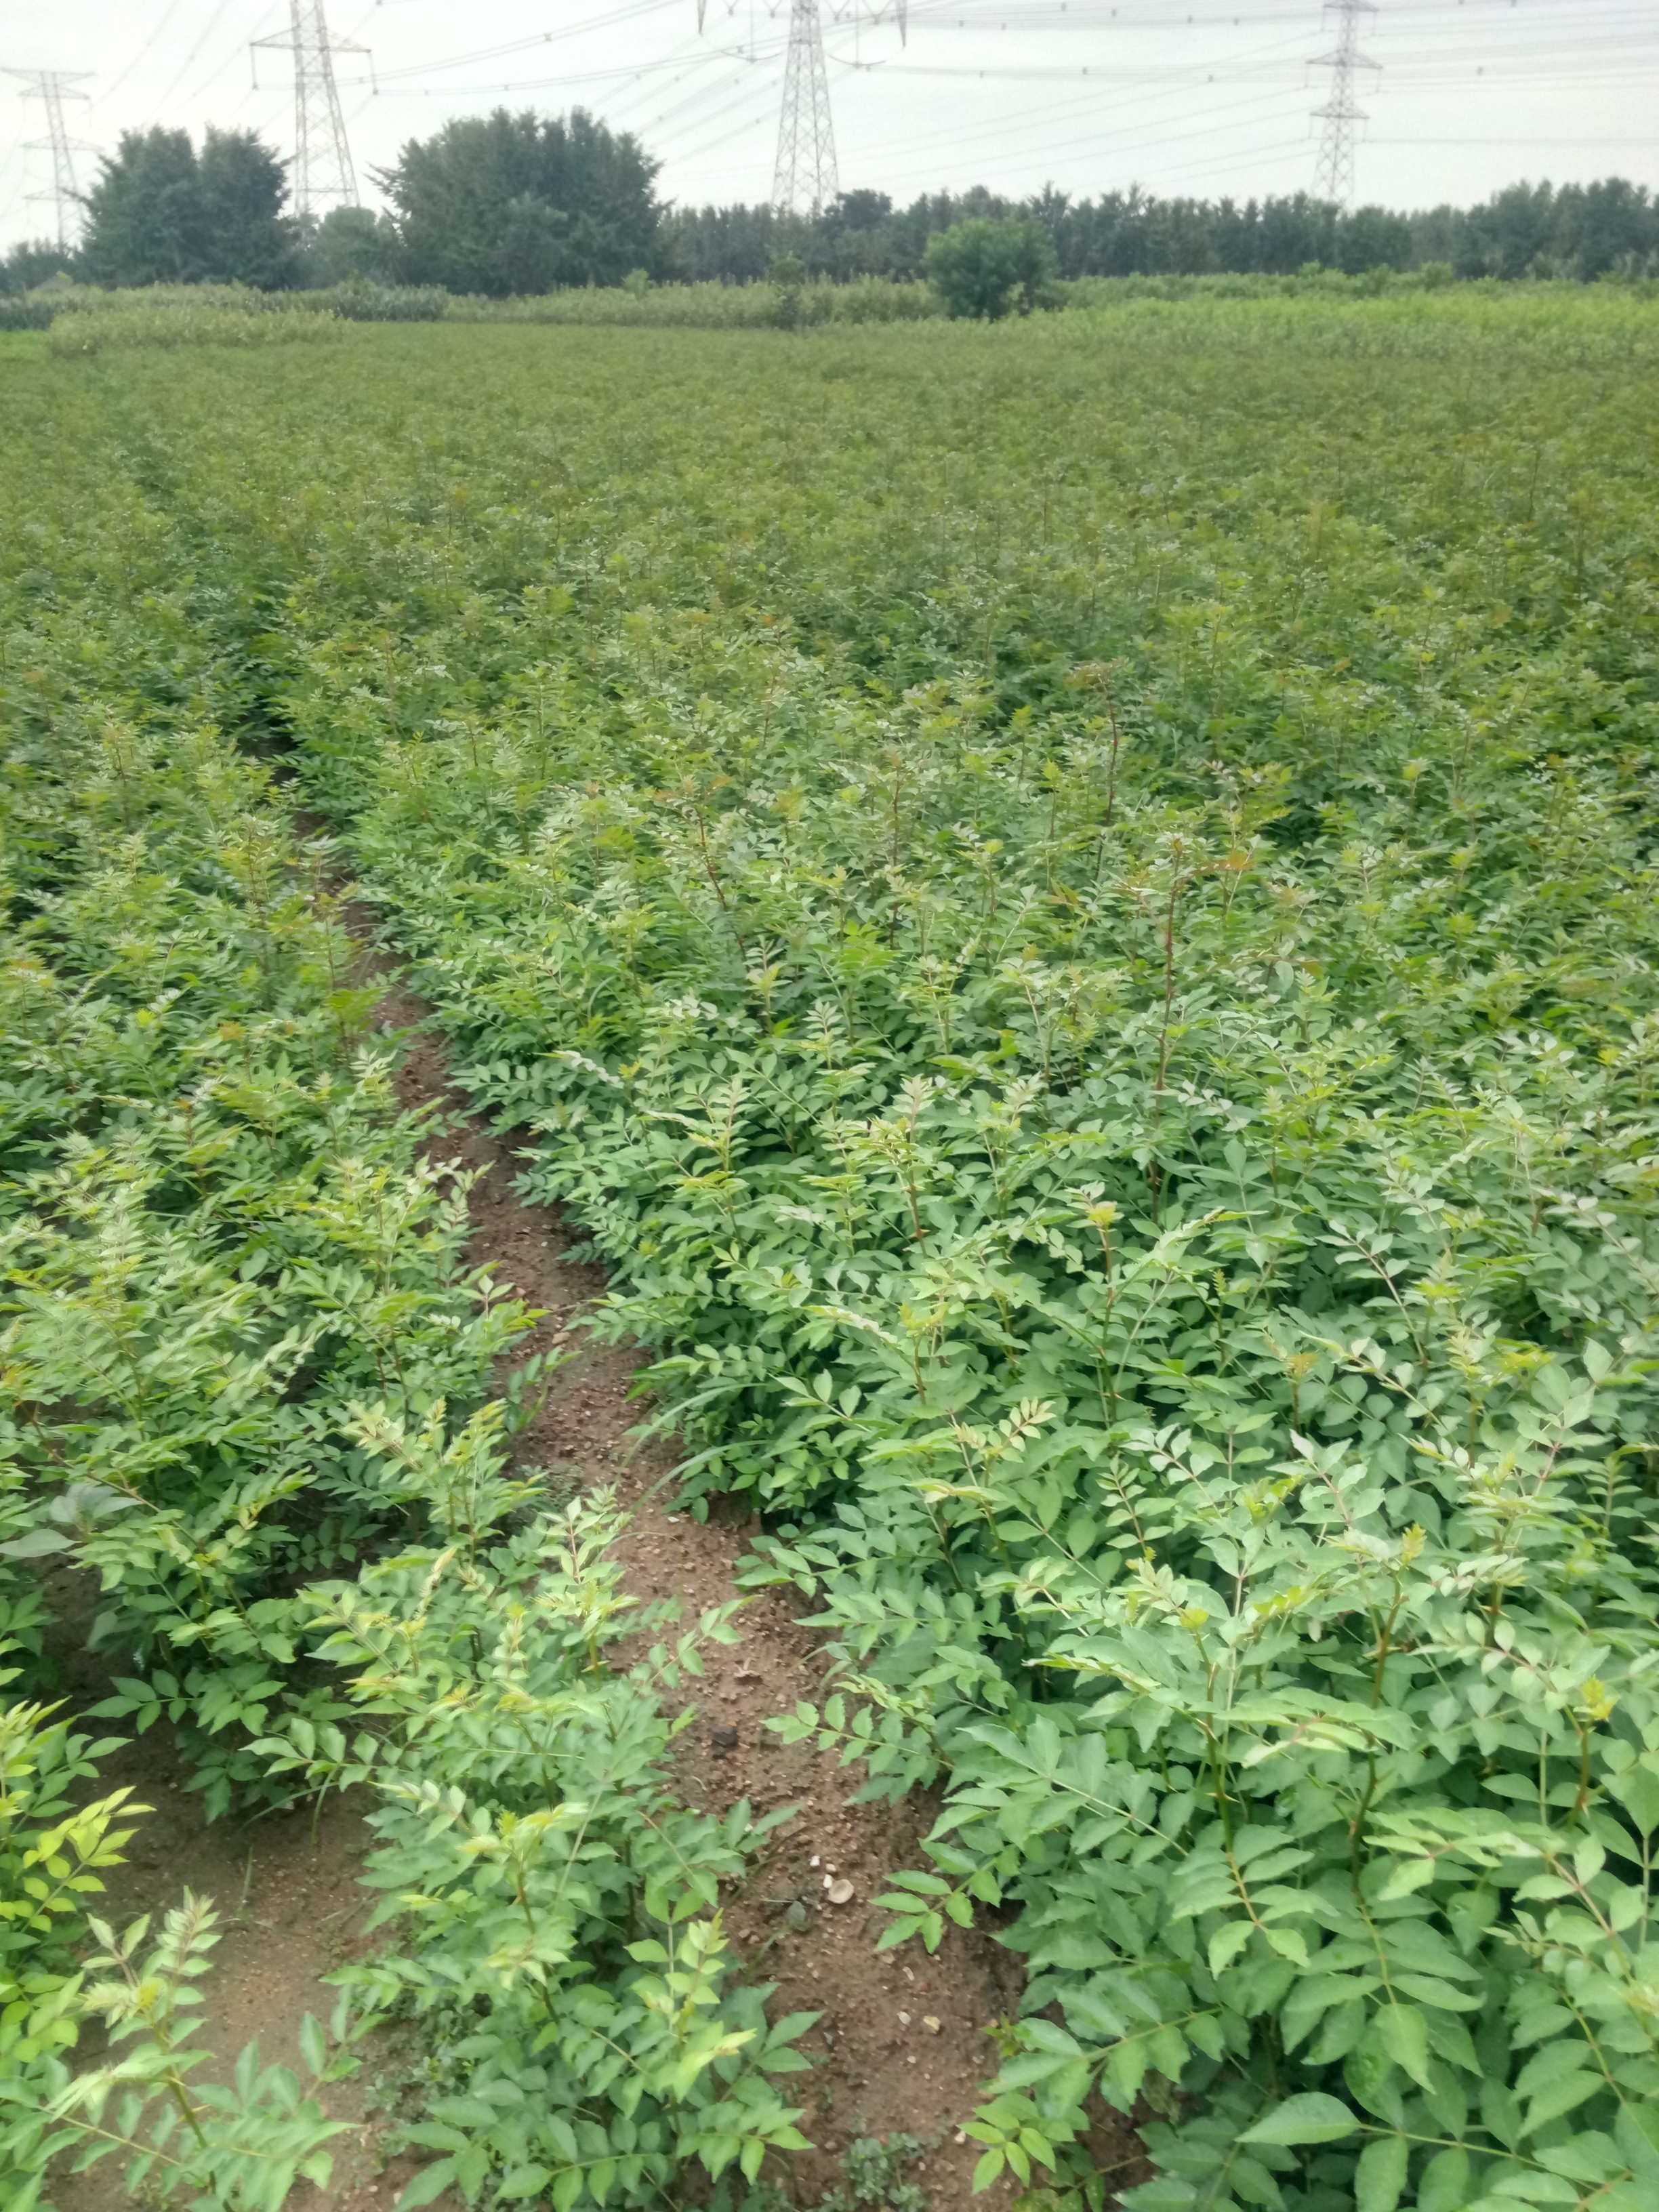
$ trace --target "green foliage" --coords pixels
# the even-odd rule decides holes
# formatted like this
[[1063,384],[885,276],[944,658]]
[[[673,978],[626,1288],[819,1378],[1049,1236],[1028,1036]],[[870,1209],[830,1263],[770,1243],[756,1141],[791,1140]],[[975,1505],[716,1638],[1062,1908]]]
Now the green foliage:
[[[669,1613],[626,1599],[611,1551],[620,1521],[604,1498],[536,1516],[515,1534],[499,1523],[528,1508],[537,1486],[505,1480],[485,1431],[450,1446],[389,1426],[365,1437],[432,1500],[440,1541],[374,1564],[352,1583],[313,1589],[323,1657],[349,1674],[342,1698],[260,1748],[276,1767],[302,1770],[314,1787],[368,1784],[381,1799],[366,1879],[386,1895],[376,1918],[399,1921],[398,1946],[336,1976],[380,2015],[413,2019],[423,2056],[426,2093],[400,2139],[438,2154],[400,2200],[414,2207],[454,2184],[471,2203],[487,2185],[508,2198],[544,2195],[559,2209],[647,2202],[686,2166],[755,2178],[769,2149],[805,2145],[771,2078],[805,2067],[793,2042],[817,2015],[792,2015],[768,2028],[764,1987],[732,1987],[718,1888],[742,1875],[745,1853],[782,1815],[752,1824],[746,1803],[720,1819],[686,1811],[666,1784],[667,1753],[680,1728],[661,1703],[701,1670],[699,1641],[735,1642],[729,1608],[704,1617],[700,1636],[661,1641]],[[644,1654],[619,1669],[606,1656],[626,1637]]]
[[805,282],[804,266],[798,255],[786,254],[775,258],[767,270],[767,283],[776,293],[776,321],[780,328],[795,328],[803,319],[802,289]]
[[[917,2137],[896,2132],[888,2137],[859,2136],[849,2145],[844,2158],[845,2187],[837,2185],[820,2198],[811,2212],[929,2212],[929,2200],[920,2182],[905,2178],[906,2169],[925,2154],[926,2147]],[[791,2212],[792,2201],[781,2191],[764,2182],[741,2200],[736,2212]]]
[[304,241],[305,282],[309,289],[345,285],[394,286],[400,273],[400,242],[395,223],[386,213],[359,207],[340,206],[330,210],[307,232]]
[[[464,1257],[470,1176],[431,1151],[431,1117],[398,1112],[389,1053],[365,1033],[379,988],[357,987],[327,840],[299,841],[274,775],[225,740],[207,708],[243,713],[236,667],[178,618],[177,540],[112,496],[78,513],[68,470],[8,544],[48,510],[77,546],[44,597],[26,581],[7,599],[5,853],[10,924],[0,1006],[9,1048],[0,1119],[0,1563],[79,1566],[101,1588],[92,1643],[114,1655],[115,1691],[97,1711],[143,1729],[168,1719],[213,1814],[356,1781],[380,1800],[369,1880],[405,1945],[344,1976],[367,2002],[301,2037],[309,2082],[246,2050],[222,2081],[190,2033],[215,1929],[211,1906],[187,1896],[153,1946],[142,1921],[120,1937],[86,1911],[127,1837],[125,1791],[76,1804],[105,1749],[0,1679],[0,2152],[19,2211],[37,2202],[51,2160],[121,2159],[125,2189],[143,2199],[274,2212],[298,2180],[326,2183],[331,2121],[317,2093],[356,2063],[349,2046],[394,2009],[420,2020],[441,2090],[407,2134],[430,2160],[405,2197],[540,2191],[561,2206],[649,2203],[684,2166],[753,2180],[768,2153],[803,2142],[773,2080],[805,2065],[792,2045],[810,2016],[767,2022],[764,1989],[735,1987],[719,1896],[772,1822],[688,1814],[665,1778],[677,1722],[663,1702],[701,1668],[697,1642],[623,1599],[609,1551],[619,1523],[603,1502],[549,1516],[542,1478],[508,1475],[502,1441],[550,1363],[530,1361],[485,1403],[495,1366],[532,1317]],[[21,1599],[4,1616],[8,1648],[39,1646],[39,1605]],[[79,2028],[101,2017],[112,2056],[72,2071]],[[112,544],[127,596],[85,588]],[[702,1623],[702,1637],[733,1641],[728,1610]]]
[[[127,1789],[77,1803],[75,1785],[95,1779],[97,1756],[110,1747],[78,1732],[52,1707],[16,1694],[22,1668],[7,1666],[0,1675],[0,2093],[14,2084],[26,2100],[43,2094],[47,2062],[77,2039],[81,1982],[74,1958],[88,1899],[103,1888],[98,1870],[118,1863],[131,1828],[121,1825],[149,1808],[131,1803]],[[0,1658],[24,1656],[39,1646],[40,1608],[36,1598],[9,1594],[1,1601]],[[27,1558],[28,1540],[23,1537],[4,1547]]]
[[905,2179],[905,2169],[923,2154],[924,2146],[914,2136],[898,2132],[885,2138],[856,2137],[846,2154],[847,2189],[830,2191],[817,2212],[861,2212],[865,2207],[885,2208],[885,2212],[928,2212],[927,2197],[918,2182]]
[[[1012,2174],[1036,2203],[1100,2203],[1085,2142],[1094,2098],[1152,2111],[1143,2211],[1645,2203],[1659,2167],[1650,1920],[1659,1774],[1653,1514],[1655,643],[1648,302],[1630,294],[1353,293],[1128,303],[1097,315],[778,340],[492,331],[485,398],[465,340],[398,330],[280,380],[256,360],[206,359],[171,385],[144,362],[146,500],[189,521],[214,580],[175,649],[240,659],[447,1027],[474,1093],[530,1142],[530,1184],[581,1219],[613,1273],[602,1325],[656,1347],[648,1387],[688,1439],[687,1498],[737,1492],[767,1516],[749,1579],[795,1588],[839,1654],[840,1683],[781,1726],[838,1751],[869,1794],[941,1786],[927,1862],[890,1883],[891,1941],[933,1943],[994,1905],[1031,1979],[975,2128],[984,2180]],[[259,1756],[380,1788],[388,1895],[423,1899],[373,2002],[416,2008],[445,2061],[447,2172],[478,2192],[521,2156],[580,2189],[581,2160],[705,2156],[703,2112],[738,2098],[748,2044],[679,2075],[657,2029],[706,2052],[731,2033],[708,1899],[741,1835],[696,1840],[685,1909],[623,1850],[651,1850],[665,1705],[696,1648],[596,1669],[571,1624],[608,1615],[581,1524],[513,1526],[490,1428],[463,1401],[362,1387],[329,1424],[360,1494],[414,1509],[406,1538],[337,1567],[295,1629],[317,1670]],[[589,1957],[658,2136],[618,2150],[612,2090],[567,2037],[528,2037],[541,1989],[586,1990]],[[552,1787],[520,1803],[490,1701],[496,1681],[535,1711]],[[124,469],[96,394],[39,392],[15,369],[22,399]],[[14,603],[38,611],[65,564],[15,535]],[[597,1849],[568,1882],[570,1805],[592,1802]],[[103,767],[105,819],[143,787],[126,754]],[[523,2136],[580,2102],[604,2141]],[[484,2027],[445,1998],[495,1978]],[[757,2140],[718,2125],[728,2181]],[[591,1774],[594,1735],[640,1764]]]
[[1646,187],[1614,177],[1588,185],[1515,185],[1474,208],[1441,207],[1404,214],[1369,205],[1348,211],[1304,192],[1246,200],[1157,197],[1133,187],[1080,200],[1051,187],[1020,201],[975,186],[961,192],[927,192],[903,207],[876,191],[848,191],[811,217],[761,205],[668,209],[659,226],[658,255],[665,277],[752,284],[780,252],[799,255],[810,278],[841,283],[868,276],[913,281],[921,275],[930,239],[969,220],[1030,220],[1042,227],[1066,279],[1200,279],[1208,276],[1291,279],[1311,265],[1332,272],[1422,271],[1438,262],[1463,279],[1560,277],[1583,283],[1613,274],[1626,280],[1659,274],[1659,204]]
[[39,240],[17,243],[0,257],[0,299],[23,294],[69,275],[72,255],[52,240]]
[[116,155],[106,156],[87,198],[87,230],[76,258],[78,271],[94,283],[114,287],[211,281],[279,289],[295,281],[299,226],[282,211],[287,195],[283,161],[252,133],[208,129],[199,155],[186,132],[156,126],[122,135]]
[[65,728],[50,750],[22,741],[13,758],[14,894],[35,908],[15,933],[0,995],[11,1052],[0,1221],[0,1316],[9,1395],[0,1443],[36,1525],[6,1545],[11,1557],[73,1556],[98,1572],[105,1596],[93,1641],[118,1656],[118,1691],[101,1710],[146,1727],[164,1711],[179,1726],[211,1814],[266,1783],[249,1747],[284,1695],[299,1695],[295,1578],[333,1570],[390,1534],[408,1510],[395,1486],[363,1469],[359,1402],[392,1418],[437,1419],[481,1398],[493,1359],[524,1327],[522,1308],[462,1263],[466,1181],[416,1155],[421,1124],[395,1114],[387,1061],[360,1043],[372,995],[348,988],[350,954],[318,846],[302,856],[269,807],[269,783],[205,726],[158,735],[112,722],[76,741]]
[[332,341],[343,335],[335,313],[291,306],[281,313],[241,312],[221,305],[170,304],[57,315],[51,325],[48,349],[58,357],[89,357],[109,350],[204,346],[239,348]]
[[428,141],[409,141],[381,182],[397,212],[403,274],[415,284],[438,284],[453,292],[495,295],[541,294],[565,285],[614,284],[649,257],[657,213],[652,189],[656,168],[629,134],[614,134],[579,107],[564,118],[497,110],[488,117],[453,118]]
[[951,317],[995,320],[1013,311],[1026,314],[1046,301],[1058,265],[1048,232],[1033,219],[979,217],[957,223],[929,237],[924,258],[925,273]]
[[114,2156],[123,2159],[122,2184],[130,2201],[167,2205],[187,2194],[191,2205],[234,2207],[234,2212],[279,2212],[297,2180],[326,2187],[332,2165],[326,2144],[349,2126],[326,2118],[314,2092],[353,2069],[349,2019],[342,2005],[333,2022],[334,2050],[318,2021],[307,2014],[299,2036],[309,2082],[283,2066],[260,2067],[257,2041],[244,2047],[228,2083],[193,2080],[210,2055],[194,2042],[203,1996],[194,1984],[207,1972],[217,1935],[212,1907],[187,1893],[148,1949],[149,1922],[141,1917],[119,1936],[100,1919],[88,1922],[97,1948],[87,1963],[82,2008],[103,2021],[112,2053],[104,2062],[76,2075],[59,2060],[47,2060],[33,2082],[0,2073],[0,2146],[9,2180],[24,2177],[21,2191],[7,2196],[21,2211],[39,2202],[39,2172],[60,2155],[78,2172]]
[[[619,607],[590,657],[579,570],[568,593],[401,647],[395,738],[387,673],[357,678],[336,603],[297,651],[290,702],[368,874],[504,1118],[543,1131],[542,1186],[581,1212],[619,1274],[611,1324],[663,1345],[652,1381],[696,1437],[690,1490],[747,1488],[777,1517],[754,1575],[798,1580],[845,1655],[842,1696],[785,1726],[839,1747],[878,1792],[946,1780],[933,1864],[893,1886],[894,1936],[933,1943],[987,1901],[1018,1904],[1030,2012],[981,2119],[982,2176],[1078,2178],[1086,2098],[1201,2092],[1210,2117],[1152,2133],[1164,2197],[1382,2190],[1435,2191],[1449,2148],[1485,2190],[1592,2166],[1611,2190],[1642,2185],[1637,2121],[1657,2087],[1643,2008],[1646,1832],[1620,1793],[1659,1751],[1649,1693],[1652,1562],[1643,1536],[1651,1391],[1646,850],[1620,793],[1646,789],[1654,704],[1624,641],[1647,635],[1649,599],[1616,582],[1639,503],[1605,512],[1595,632],[1582,629],[1571,509],[1509,556],[1510,645],[1418,649],[1370,611],[1485,577],[1436,478],[1407,475],[1381,538],[1343,521],[1290,646],[1274,558],[1304,560],[1304,525],[1284,538],[1261,415],[1250,417],[1251,520],[1214,510],[1178,530],[1121,495],[1149,550],[1121,550],[1108,589],[1133,643],[1116,668],[1087,658],[1089,592],[1026,497],[1026,549],[1012,570],[848,506],[834,546],[800,547],[782,585],[828,664],[776,647],[736,615],[671,623]],[[495,735],[447,735],[415,670],[439,660],[499,684]],[[942,634],[893,617],[878,656],[857,612],[837,615],[832,578],[881,557],[882,605],[958,610]],[[1422,407],[1434,404],[1427,310],[1366,326]],[[1328,404],[1337,313],[1279,328]],[[1558,752],[1565,698],[1607,698],[1607,740]],[[1540,2047],[1572,2051],[1575,2106],[1535,2101]],[[1457,549],[1413,580],[1400,549],[1437,528]],[[1255,672],[1297,653],[1297,706]],[[1311,675],[1320,661],[1364,656],[1352,690]],[[1020,641],[1000,650],[995,609],[1017,596]]]

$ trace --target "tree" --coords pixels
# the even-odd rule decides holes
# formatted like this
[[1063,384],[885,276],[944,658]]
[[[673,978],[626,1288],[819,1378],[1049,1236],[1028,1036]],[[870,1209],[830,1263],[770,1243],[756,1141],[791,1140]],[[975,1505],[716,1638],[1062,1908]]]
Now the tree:
[[286,289],[297,281],[301,226],[283,212],[288,192],[285,161],[252,132],[222,131],[209,127],[198,163],[198,185],[205,232],[204,257],[209,281],[240,283],[266,289]]
[[300,228],[282,212],[287,193],[284,161],[252,133],[208,131],[199,158],[186,131],[155,128],[123,134],[115,156],[104,158],[99,176],[86,198],[88,228],[79,258],[82,272],[92,282],[117,286],[210,281],[280,289],[295,282]]
[[1526,276],[1549,253],[1555,218],[1555,194],[1549,182],[1533,185],[1523,182],[1504,188],[1483,205],[1469,210],[1463,222],[1458,274],[1468,276],[1490,275],[1514,280]]
[[198,281],[205,273],[205,237],[196,157],[188,132],[157,127],[122,134],[116,155],[103,157],[99,175],[86,198],[88,222],[80,257],[83,273],[93,283],[120,287]]
[[861,188],[839,193],[824,216],[826,228],[865,231],[878,229],[890,219],[894,207],[890,196],[871,189]]
[[1644,188],[1620,179],[1610,179],[1580,187],[1564,188],[1557,198],[1554,247],[1580,279],[1591,282],[1621,266],[1643,274],[1659,244],[1659,214]]
[[1376,206],[1366,206],[1343,216],[1339,227],[1336,253],[1338,265],[1347,274],[1356,274],[1382,267],[1404,269],[1410,264],[1413,248],[1412,225],[1407,218]]
[[497,110],[487,118],[453,118],[428,141],[406,143],[394,167],[376,179],[398,210],[407,279],[496,296],[544,292],[560,286],[617,283],[629,270],[651,263],[659,212],[653,191],[657,167],[629,134],[614,134],[578,108],[564,119]]
[[0,258],[0,295],[22,293],[49,282],[54,276],[68,276],[72,257],[62,248],[47,240],[18,242]]
[[308,234],[304,250],[307,282],[325,287],[344,283],[392,283],[398,280],[402,266],[402,247],[396,225],[388,216],[363,208],[341,206],[329,210]]
[[923,258],[927,276],[952,318],[1000,319],[1016,307],[1022,314],[1040,305],[1057,270],[1053,242],[1046,228],[1034,218],[974,217],[931,236]]

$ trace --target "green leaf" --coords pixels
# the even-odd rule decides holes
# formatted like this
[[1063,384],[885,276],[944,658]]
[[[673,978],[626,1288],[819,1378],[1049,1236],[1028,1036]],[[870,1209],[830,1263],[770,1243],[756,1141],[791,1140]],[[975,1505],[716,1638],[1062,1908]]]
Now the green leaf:
[[31,1531],[21,1537],[0,1544],[0,1557],[24,1560],[41,1558],[72,1549],[71,1540],[57,1531],[42,1527]]
[[431,2203],[449,2185],[455,2174],[455,2160],[445,2159],[422,2169],[411,2179],[398,2197],[394,2212],[416,2212],[416,2208]]
[[1286,2100],[1243,2132],[1239,2141],[1290,2146],[1322,2143],[1337,2141],[1352,2133],[1358,2124],[1350,2108],[1337,2099],[1321,2092],[1305,2092]]
[[994,2148],[984,2152],[976,2162],[972,2180],[973,2191],[976,2194],[989,2187],[1002,2173],[1006,2161],[1002,2149]]
[[517,2200],[542,2192],[553,2170],[542,2164],[531,2164],[527,2166],[511,2167],[503,2174],[497,2185],[500,2197],[508,2200]]
[[1251,1923],[1246,1919],[1224,1923],[1210,1938],[1208,1948],[1208,1964],[1212,1974],[1218,1976],[1233,1962],[1248,1944],[1253,1931]]
[[327,2039],[321,2024],[307,2012],[302,2021],[298,2039],[301,2056],[312,2075],[320,2077],[325,2073],[327,2063]]
[[1374,2015],[1374,2027],[1380,2045],[1389,2057],[1423,2087],[1431,2087],[1427,2024],[1418,2007],[1396,2003],[1382,2005]]
[[1613,2124],[1613,2136],[1619,2149],[1635,2174],[1659,2187],[1659,2110],[1646,2103],[1622,2105]]
[[1521,2132],[1523,2136],[1534,2133],[1539,2128],[1577,2108],[1604,2087],[1601,2074],[1589,2069],[1565,2076],[1544,2087],[1529,2101]]
[[1383,2136],[1370,2142],[1361,2153],[1355,2176],[1355,2212],[1395,2212],[1406,2187],[1410,2151],[1403,2136]]
[[1644,1753],[1633,1765],[1620,1773],[1604,1777],[1603,1787],[1622,1804],[1644,1837],[1659,1828],[1659,1754]]
[[1447,2148],[1437,2152],[1430,2160],[1419,2184],[1417,2212],[1463,2212],[1469,2190],[1470,2160],[1468,2153],[1460,2148]]

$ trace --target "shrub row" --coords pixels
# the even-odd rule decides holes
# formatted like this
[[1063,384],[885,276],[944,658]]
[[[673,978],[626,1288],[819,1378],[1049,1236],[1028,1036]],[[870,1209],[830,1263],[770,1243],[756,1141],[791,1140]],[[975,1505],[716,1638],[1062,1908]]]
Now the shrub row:
[[[307,835],[271,766],[236,740],[254,703],[246,669],[215,632],[185,517],[170,514],[153,452],[142,483],[82,413],[83,444],[19,395],[20,453],[0,508],[5,1074],[0,1135],[0,2168],[16,2212],[40,2203],[52,2159],[122,2159],[128,2188],[151,2197],[274,2212],[297,2179],[325,2179],[331,2137],[323,2092],[390,2012],[418,2017],[434,2090],[408,2140],[432,2153],[408,2203],[481,2174],[558,2203],[647,2202],[687,2165],[754,2174],[768,2148],[801,2142],[770,2079],[795,2067],[798,2021],[766,2025],[763,1988],[736,1987],[715,1907],[761,1831],[741,1805],[721,1821],[684,1809],[664,1778],[697,1639],[627,1600],[608,1554],[617,1516],[604,1499],[553,1502],[539,1474],[510,1474],[506,1448],[539,1364],[491,1396],[493,1369],[527,1325],[526,1310],[465,1257],[467,1177],[440,1157],[429,1118],[398,1110],[390,1046],[370,1028],[377,989],[356,984],[327,843]],[[366,1875],[389,1931],[343,1984],[331,2031],[306,2024],[303,2076],[247,2051],[229,2081],[214,2079],[189,2008],[216,1936],[210,1902],[186,1895],[155,1931],[97,1917],[102,1877],[148,1808],[98,1783],[109,1729],[171,1724],[209,1820],[357,1783],[374,1841]],[[44,1570],[90,1578],[111,1692],[90,1717],[64,1711],[44,1663]],[[460,2124],[459,2049],[495,2129]],[[109,2057],[76,2066],[90,2020],[109,2031]]]

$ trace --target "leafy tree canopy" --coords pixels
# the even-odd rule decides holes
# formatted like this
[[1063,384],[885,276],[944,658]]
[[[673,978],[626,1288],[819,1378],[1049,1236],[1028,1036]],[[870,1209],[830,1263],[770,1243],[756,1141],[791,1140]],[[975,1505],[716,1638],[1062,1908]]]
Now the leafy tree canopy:
[[402,250],[396,224],[388,215],[363,208],[343,206],[330,210],[308,234],[306,250],[306,270],[307,282],[324,286],[355,282],[386,284],[398,282],[402,271]]
[[1515,185],[1474,208],[1444,207],[1405,214],[1368,204],[1348,211],[1304,192],[1254,200],[1158,198],[1135,187],[1081,198],[1051,188],[1019,201],[981,188],[924,195],[902,208],[878,191],[850,190],[814,218],[763,205],[673,209],[664,215],[653,273],[684,280],[756,281],[774,257],[791,252],[801,259],[809,278],[919,277],[931,237],[969,220],[1031,217],[1049,234],[1062,277],[1221,274],[1293,274],[1312,263],[1355,274],[1385,266],[1402,270],[1445,263],[1457,276],[1595,278],[1659,274],[1659,201],[1645,188],[1616,178],[1585,185]]
[[296,281],[299,225],[283,212],[287,190],[284,161],[253,133],[209,130],[198,156],[187,131],[155,128],[123,134],[116,155],[104,158],[98,178],[86,198],[88,228],[79,258],[79,272],[92,282],[114,286],[199,282],[240,283],[268,289],[283,289]]
[[1044,291],[1057,272],[1052,238],[1035,218],[980,218],[969,219],[929,238],[925,257],[925,271],[952,317],[999,319],[1014,308],[1026,313],[1040,303]]
[[40,240],[19,242],[0,258],[0,295],[22,293],[50,282],[55,276],[68,276],[73,256],[52,241]]
[[562,285],[612,284],[651,259],[659,212],[653,189],[658,167],[629,134],[615,134],[579,108],[560,118],[498,109],[487,118],[453,118],[428,140],[408,142],[394,167],[377,179],[398,213],[407,281],[499,296],[541,293]]

